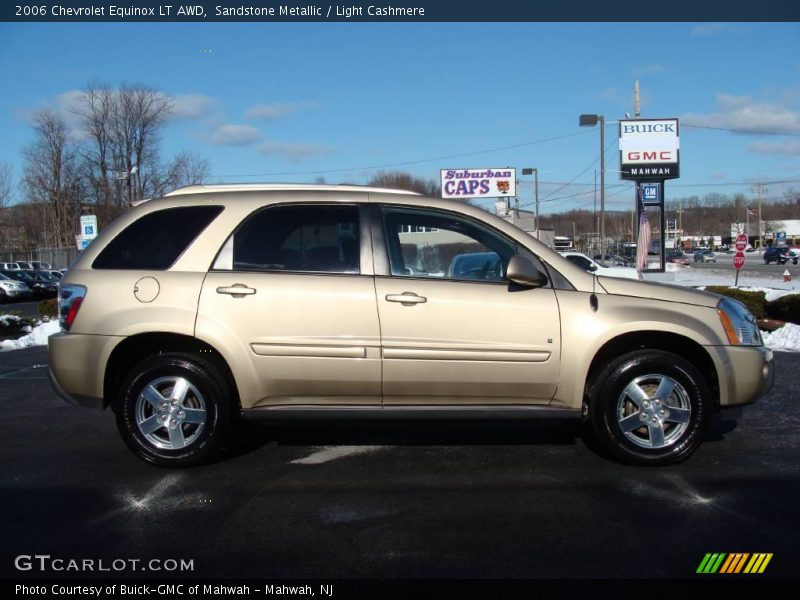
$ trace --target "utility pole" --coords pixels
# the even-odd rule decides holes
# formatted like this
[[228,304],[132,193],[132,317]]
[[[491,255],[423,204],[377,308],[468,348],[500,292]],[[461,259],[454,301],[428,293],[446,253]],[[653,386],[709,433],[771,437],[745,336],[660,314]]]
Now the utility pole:
[[640,102],[639,85],[639,81],[635,79],[634,92],[634,113],[635,119],[640,119]]
[[755,186],[758,202],[758,228],[759,248],[763,253],[762,223],[762,196],[765,190],[764,185],[758,182]]

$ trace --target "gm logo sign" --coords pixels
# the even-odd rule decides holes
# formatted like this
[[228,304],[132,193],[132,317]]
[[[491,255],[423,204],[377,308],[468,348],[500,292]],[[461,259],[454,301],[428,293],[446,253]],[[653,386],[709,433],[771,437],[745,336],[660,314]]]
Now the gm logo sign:
[[660,197],[661,185],[658,183],[642,183],[641,188],[642,202],[647,205],[658,205],[660,202]]

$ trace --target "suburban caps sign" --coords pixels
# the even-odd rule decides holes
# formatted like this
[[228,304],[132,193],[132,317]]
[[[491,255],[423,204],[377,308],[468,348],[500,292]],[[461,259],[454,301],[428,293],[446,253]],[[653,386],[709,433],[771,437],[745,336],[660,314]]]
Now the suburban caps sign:
[[679,126],[678,119],[641,119],[637,120],[622,120],[619,124],[619,138],[621,173],[621,179],[670,179],[679,177]]
[[516,170],[512,168],[486,168],[482,169],[444,169],[440,171],[442,195],[443,198],[464,198],[489,197],[516,196]]

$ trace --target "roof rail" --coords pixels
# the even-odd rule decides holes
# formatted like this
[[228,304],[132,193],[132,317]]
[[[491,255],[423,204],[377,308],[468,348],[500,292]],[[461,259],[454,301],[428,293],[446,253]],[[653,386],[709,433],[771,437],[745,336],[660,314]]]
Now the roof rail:
[[208,193],[274,191],[313,191],[364,192],[421,195],[415,192],[394,189],[365,186],[351,185],[303,184],[286,184],[282,183],[270,184],[219,184],[207,185],[199,184],[186,186],[165,194],[165,197],[193,194]]

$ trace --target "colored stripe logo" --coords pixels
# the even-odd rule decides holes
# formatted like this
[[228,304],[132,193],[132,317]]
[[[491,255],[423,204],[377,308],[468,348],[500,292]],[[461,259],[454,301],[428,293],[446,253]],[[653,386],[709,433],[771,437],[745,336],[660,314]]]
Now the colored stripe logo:
[[759,574],[764,573],[767,566],[773,557],[773,553],[706,553],[696,571],[699,574]]

